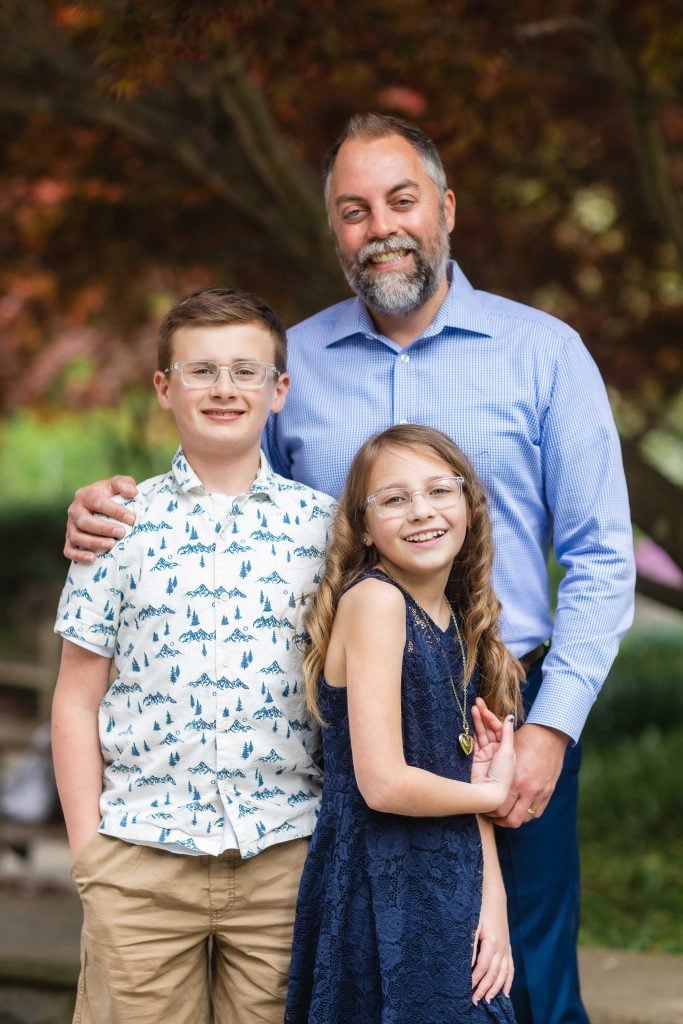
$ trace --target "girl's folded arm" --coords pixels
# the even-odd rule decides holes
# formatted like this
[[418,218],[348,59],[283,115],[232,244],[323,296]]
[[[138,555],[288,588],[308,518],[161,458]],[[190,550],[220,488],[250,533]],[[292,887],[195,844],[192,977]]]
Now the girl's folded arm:
[[474,784],[448,779],[406,764],[403,747],[401,712],[401,673],[406,634],[406,605],[401,592],[393,585],[377,579],[365,579],[340,598],[334,629],[344,647],[351,741],[355,776],[361,794],[370,807],[382,812],[414,816],[444,816],[461,813],[486,813],[496,808],[506,796],[510,780],[490,779]]

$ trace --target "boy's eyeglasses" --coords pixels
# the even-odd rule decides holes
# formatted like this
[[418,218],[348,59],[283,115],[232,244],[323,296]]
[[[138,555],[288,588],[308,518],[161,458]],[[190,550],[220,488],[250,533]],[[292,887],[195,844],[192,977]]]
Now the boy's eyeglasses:
[[464,478],[460,476],[452,476],[438,479],[429,484],[426,488],[413,491],[403,488],[389,488],[383,489],[367,497],[366,506],[372,505],[379,516],[385,518],[396,518],[406,515],[410,509],[413,499],[417,495],[422,495],[426,502],[435,510],[445,509],[456,505],[461,498]]
[[191,360],[172,363],[163,373],[168,373],[174,370],[180,371],[182,383],[188,388],[201,389],[210,387],[217,383],[221,374],[225,370],[233,384],[240,389],[255,389],[263,387],[270,372],[279,377],[280,372],[275,365],[261,361],[249,360],[241,360],[228,365],[222,365],[210,360]]

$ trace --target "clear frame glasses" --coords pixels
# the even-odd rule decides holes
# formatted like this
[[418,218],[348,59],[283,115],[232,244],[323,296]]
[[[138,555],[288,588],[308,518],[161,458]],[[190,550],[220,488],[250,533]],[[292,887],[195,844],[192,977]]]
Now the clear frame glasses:
[[280,372],[274,364],[253,360],[240,360],[228,365],[222,365],[210,360],[190,360],[172,363],[164,372],[168,373],[175,370],[180,371],[182,383],[187,387],[194,389],[203,389],[211,387],[219,380],[221,373],[225,370],[233,384],[240,389],[257,389],[263,387],[270,372],[279,377]]
[[410,491],[405,488],[386,488],[368,496],[365,503],[368,508],[371,504],[378,516],[385,518],[396,518],[406,515],[410,510],[413,499],[416,495],[421,495],[434,511],[444,509],[457,505],[461,497],[463,486],[465,482],[463,476],[450,476],[434,480],[426,488]]

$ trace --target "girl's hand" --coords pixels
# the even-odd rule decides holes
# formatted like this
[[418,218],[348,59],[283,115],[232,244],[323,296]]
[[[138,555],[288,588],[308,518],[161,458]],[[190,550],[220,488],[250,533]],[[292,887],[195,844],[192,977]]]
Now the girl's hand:
[[476,1005],[482,998],[489,1002],[503,990],[504,996],[509,996],[514,974],[514,969],[510,945],[504,894],[488,893],[484,887],[481,912],[474,943],[472,985],[472,1002]]
[[472,719],[474,731],[475,745],[471,776],[471,783],[481,782],[486,779],[492,758],[499,748],[502,737],[502,724],[494,714],[490,711],[482,698],[478,697],[472,708]]
[[475,750],[471,778],[471,783],[494,782],[502,785],[507,793],[513,779],[515,767],[514,738],[514,717],[509,715],[502,724],[489,709],[481,698],[477,698],[472,709],[472,717],[475,736]]

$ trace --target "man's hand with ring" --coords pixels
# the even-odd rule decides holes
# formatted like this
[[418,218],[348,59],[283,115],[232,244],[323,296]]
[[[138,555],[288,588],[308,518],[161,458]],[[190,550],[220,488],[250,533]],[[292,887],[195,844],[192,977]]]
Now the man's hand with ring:
[[540,818],[553,792],[562,767],[564,756],[569,739],[566,734],[548,727],[532,724],[525,724],[515,734],[515,750],[517,758],[515,776],[507,800],[492,817],[495,824],[507,827],[517,828],[532,818]]

